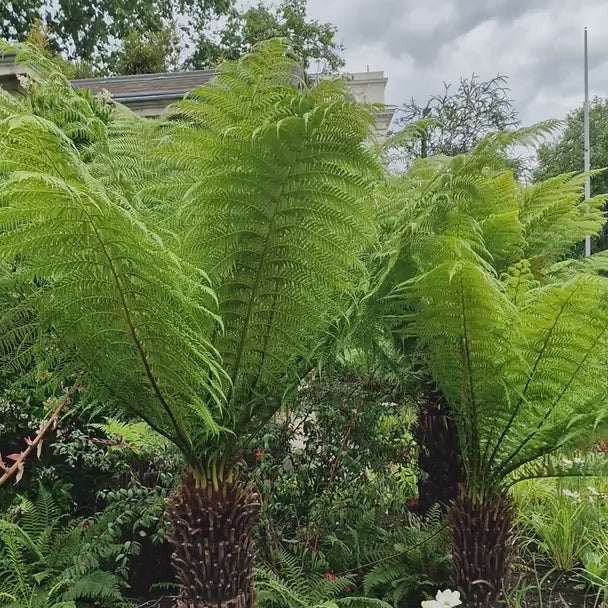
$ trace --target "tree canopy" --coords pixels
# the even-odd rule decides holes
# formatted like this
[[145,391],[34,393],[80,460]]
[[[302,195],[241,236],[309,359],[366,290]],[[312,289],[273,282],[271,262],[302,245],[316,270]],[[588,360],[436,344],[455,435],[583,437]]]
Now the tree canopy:
[[[568,172],[577,171],[582,171],[584,167],[584,110],[582,106],[570,112],[566,117],[564,128],[559,137],[540,146],[537,153],[537,159],[538,163],[533,174],[535,180],[542,180]],[[590,104],[590,158],[591,168],[597,170],[591,177],[591,194],[596,195],[608,193],[608,172],[600,170],[608,167],[608,99],[596,97]],[[601,236],[593,242],[592,249],[606,249],[608,242],[606,226]]]
[[[535,179],[540,180],[573,171],[582,171],[584,162],[583,136],[584,124],[583,126],[584,112],[583,107],[579,107],[569,113],[565,119],[565,126],[559,137],[540,146],[537,153],[538,165],[534,172]],[[608,99],[595,97],[590,105],[590,152],[591,168],[598,169],[608,167]],[[608,193],[608,175],[605,171],[593,176],[591,182],[592,194]]]
[[216,44],[208,39],[200,38],[195,52],[189,62],[196,67],[208,67],[217,63],[218,56],[228,59],[235,59],[251,49],[254,44],[263,40],[274,37],[281,37],[288,40],[291,48],[307,69],[315,71],[335,71],[345,64],[341,56],[342,45],[335,41],[336,27],[331,24],[307,19],[306,0],[282,0],[280,4],[273,8],[262,2],[243,11],[232,9],[225,27],[219,33],[219,40]]
[[258,42],[275,37],[284,37],[305,67],[318,71],[327,70],[335,71],[344,64],[340,54],[342,46],[334,40],[336,29],[332,24],[308,19],[305,0],[284,0],[274,8],[262,3],[241,10],[232,0],[133,0],[93,0],[84,4],[75,0],[15,0],[0,7],[0,37],[8,41],[25,41],[33,30],[42,27],[46,33],[48,49],[68,60],[91,64],[98,74],[119,73],[128,74],[164,71],[181,67],[198,68],[214,67],[226,59],[236,59],[246,53]]
[[395,124],[402,128],[414,125],[420,120],[425,119],[418,137],[408,140],[406,144],[400,147],[400,158],[409,165],[416,157],[423,157],[441,154],[451,156],[466,152],[471,149],[488,133],[513,127],[519,124],[518,114],[509,96],[508,81],[507,77],[500,75],[488,80],[482,80],[474,74],[469,78],[462,78],[454,90],[451,84],[443,83],[443,92],[432,95],[422,103],[413,98],[397,110]]

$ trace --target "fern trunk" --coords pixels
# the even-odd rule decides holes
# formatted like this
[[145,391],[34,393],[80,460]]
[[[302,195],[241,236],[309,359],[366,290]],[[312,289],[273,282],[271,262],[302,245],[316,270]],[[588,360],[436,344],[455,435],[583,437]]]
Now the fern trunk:
[[434,504],[439,504],[445,512],[458,495],[458,489],[464,478],[463,468],[459,448],[457,430],[449,414],[447,402],[440,391],[430,382],[426,382],[423,391],[424,403],[419,412],[416,434],[419,451],[418,462],[421,473],[418,480],[418,511],[425,515]]
[[512,502],[506,494],[496,493],[482,501],[475,500],[461,492],[448,511],[452,549],[454,578],[464,597],[464,602],[467,608],[493,608],[499,599],[504,579],[508,572],[511,550],[511,531],[514,511]]
[[257,605],[253,582],[253,558],[252,551],[253,533],[260,505],[258,494],[254,488],[238,481],[220,480],[215,486],[210,482],[204,487],[198,487],[193,474],[186,474],[178,495],[168,504],[168,512],[174,525],[169,540],[173,546],[172,562],[180,589],[176,608],[253,608]]

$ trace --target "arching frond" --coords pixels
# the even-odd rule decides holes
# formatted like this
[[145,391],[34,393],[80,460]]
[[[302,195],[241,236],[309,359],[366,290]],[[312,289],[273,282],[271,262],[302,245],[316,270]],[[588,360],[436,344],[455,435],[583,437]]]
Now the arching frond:
[[522,335],[521,352],[526,361],[527,372],[513,392],[513,400],[503,411],[507,420],[499,442],[494,449],[495,461],[488,463],[496,470],[496,474],[502,476],[543,455],[564,447],[571,447],[585,432],[589,434],[608,419],[605,396],[608,387],[604,372],[608,361],[608,279],[580,274],[576,279],[563,284],[550,285],[529,291],[521,303]]
[[407,204],[392,266],[384,278],[393,289],[383,298],[384,314],[393,335],[416,339],[418,355],[447,399],[456,424],[470,492],[481,494],[495,490],[517,469],[557,449],[575,444],[585,434],[590,434],[608,418],[605,372],[608,350],[605,331],[608,326],[608,279],[598,275],[605,265],[601,256],[584,261],[562,260],[585,234],[599,231],[606,220],[600,210],[605,201],[603,197],[584,203],[582,194],[584,175],[567,175],[525,188],[519,185],[496,153],[518,138],[513,134],[490,136],[469,153],[453,159],[438,158],[420,161],[401,179],[413,203]]
[[[187,451],[192,452],[187,427],[200,425],[213,434],[220,432],[212,413],[221,401],[220,378],[222,374],[215,350],[204,336],[219,321],[213,312],[214,296],[204,275],[176,257],[160,239],[143,226],[136,214],[117,203],[113,192],[92,176],[72,142],[53,123],[33,116],[16,116],[0,123],[0,164],[10,176],[0,184],[0,230],[3,234],[0,255],[7,264],[20,259],[13,289],[28,286],[28,293],[2,314],[2,348],[17,363],[45,359],[51,368],[61,367],[64,375],[85,370],[97,389],[148,421],[153,427]],[[34,310],[37,316],[24,328],[14,328],[25,312]]]
[[231,401],[240,404],[237,424],[245,424],[250,414],[249,403],[277,390],[276,380],[299,369],[298,364],[310,356],[324,330],[365,284],[366,274],[361,258],[365,246],[376,238],[373,225],[372,180],[378,171],[371,153],[363,146],[370,133],[370,112],[350,101],[343,83],[323,82],[311,88],[292,84],[298,69],[278,40],[263,45],[263,51],[221,69],[218,77],[176,105],[164,129],[162,156],[171,167],[169,187],[183,199],[177,214],[168,212],[168,223],[180,236],[181,255],[203,268],[211,278],[218,295],[225,333],[214,338],[232,380]]
[[588,235],[596,235],[600,233],[605,221],[603,211],[608,195],[599,195],[585,202],[583,195],[584,174],[572,173],[558,176],[524,188],[520,217],[525,229],[526,243],[524,255],[530,258],[533,266],[542,268],[559,261]]
[[287,381],[293,381],[333,323],[366,285],[365,249],[376,240],[372,189],[380,170],[368,145],[372,121],[370,110],[353,102],[343,83],[326,81],[309,88],[284,43],[273,39],[238,61],[224,64],[211,83],[189,94],[159,124],[135,117],[130,111],[72,88],[50,65],[40,62],[41,85],[16,108],[6,103],[0,130],[0,208],[2,294],[8,303],[0,321],[2,351],[14,366],[59,371],[59,377],[82,373],[85,386],[145,421],[184,450],[192,466],[198,467],[206,450],[219,451],[217,440],[226,427],[241,432],[253,414],[264,420],[278,405]]

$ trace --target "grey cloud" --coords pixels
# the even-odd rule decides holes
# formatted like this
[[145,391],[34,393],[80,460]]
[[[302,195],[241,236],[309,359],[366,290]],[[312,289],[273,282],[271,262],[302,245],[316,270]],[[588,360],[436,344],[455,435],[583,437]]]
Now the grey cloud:
[[[348,48],[355,40],[361,43],[373,42],[381,40],[391,56],[398,58],[405,54],[412,57],[423,67],[434,60],[440,47],[448,44],[485,21],[494,20],[507,24],[538,7],[543,5],[543,0],[435,0],[428,1],[412,0],[339,1],[334,0],[333,5],[344,10],[331,11],[340,16],[340,33],[344,38]],[[312,0],[311,7],[322,7],[321,0]]]
[[603,24],[608,21],[608,2],[600,0],[309,0],[309,13],[315,18],[336,23],[339,38],[346,46],[347,70],[359,71],[370,65],[372,69],[383,69],[388,77],[387,102],[399,104],[412,96],[423,99],[440,90],[444,81],[453,82],[474,72],[486,79],[500,73],[509,76],[514,99],[524,123],[561,116],[582,101],[582,33],[584,24],[590,27],[590,70],[591,94],[608,96],[608,38],[603,35]]

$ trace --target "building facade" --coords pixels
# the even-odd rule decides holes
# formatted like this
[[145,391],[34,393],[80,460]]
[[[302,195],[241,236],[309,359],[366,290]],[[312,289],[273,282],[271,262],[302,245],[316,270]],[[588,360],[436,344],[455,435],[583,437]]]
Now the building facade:
[[[160,115],[169,105],[181,99],[191,90],[207,83],[214,76],[214,70],[194,70],[192,71],[121,76],[72,80],[72,85],[76,88],[88,88],[94,93],[107,91],[115,101],[127,106],[142,116],[153,117]],[[381,140],[385,138],[395,109],[384,105],[387,80],[382,71],[368,71],[343,75],[356,100],[377,105],[374,112],[377,138]],[[26,68],[16,63],[14,55],[9,54],[0,58],[0,86],[15,94],[25,94],[18,77],[28,74]]]

